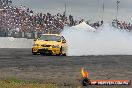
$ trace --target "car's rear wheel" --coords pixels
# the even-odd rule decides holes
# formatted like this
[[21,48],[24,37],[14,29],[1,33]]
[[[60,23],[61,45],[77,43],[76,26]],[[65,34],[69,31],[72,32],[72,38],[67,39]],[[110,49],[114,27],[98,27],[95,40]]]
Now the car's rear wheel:
[[66,53],[61,55],[66,56],[67,56]]

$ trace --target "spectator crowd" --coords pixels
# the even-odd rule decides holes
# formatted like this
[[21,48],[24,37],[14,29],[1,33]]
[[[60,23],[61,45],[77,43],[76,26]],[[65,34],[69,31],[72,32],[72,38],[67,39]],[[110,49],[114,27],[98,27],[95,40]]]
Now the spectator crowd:
[[132,24],[130,23],[125,22],[127,21],[120,21],[116,19],[115,18],[112,22],[112,26],[117,28],[121,30],[131,31],[132,29]]
[[[21,6],[22,7],[7,6],[0,9],[0,28],[6,30],[10,31],[11,34],[16,33],[23,33],[27,32],[26,33],[36,32],[40,33],[38,32],[44,33],[42,32],[47,33],[60,33],[65,25],[67,25],[65,24],[70,25],[72,26],[71,20],[70,21],[68,24],[67,20],[67,19],[63,13],[63,15],[59,13],[55,15],[51,15],[50,13],[45,14],[39,13],[36,15],[34,15],[34,12],[28,8]],[[71,19],[72,19],[73,18],[69,18]]]

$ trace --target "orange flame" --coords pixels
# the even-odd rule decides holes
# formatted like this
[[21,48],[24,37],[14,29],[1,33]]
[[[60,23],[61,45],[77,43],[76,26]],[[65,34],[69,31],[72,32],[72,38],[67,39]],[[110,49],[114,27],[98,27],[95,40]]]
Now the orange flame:
[[88,75],[88,71],[85,70],[83,66],[81,73],[82,71],[82,77],[84,78],[88,78],[89,73]]

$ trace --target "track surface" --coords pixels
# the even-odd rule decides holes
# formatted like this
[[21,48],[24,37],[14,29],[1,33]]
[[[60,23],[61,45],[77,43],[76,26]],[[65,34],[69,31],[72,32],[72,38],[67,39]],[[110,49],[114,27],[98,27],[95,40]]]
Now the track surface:
[[92,79],[125,79],[132,80],[132,56],[88,56],[72,57],[46,56],[37,55],[35,56],[31,54],[31,49],[0,49],[0,78],[16,77],[18,78],[32,80],[36,80],[46,82],[62,84],[62,83],[66,85],[77,85],[79,84],[79,80],[81,77],[81,68],[86,66],[89,72],[89,78]]

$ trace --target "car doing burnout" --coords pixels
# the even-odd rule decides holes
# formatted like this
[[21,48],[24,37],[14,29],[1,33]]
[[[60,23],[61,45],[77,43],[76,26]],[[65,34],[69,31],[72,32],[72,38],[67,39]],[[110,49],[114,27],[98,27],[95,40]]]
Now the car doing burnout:
[[67,47],[66,41],[64,37],[58,34],[42,34],[41,37],[35,40],[34,39],[34,44],[32,48],[32,51],[33,55],[40,54],[44,55],[48,54],[53,55],[65,55],[66,57]]

